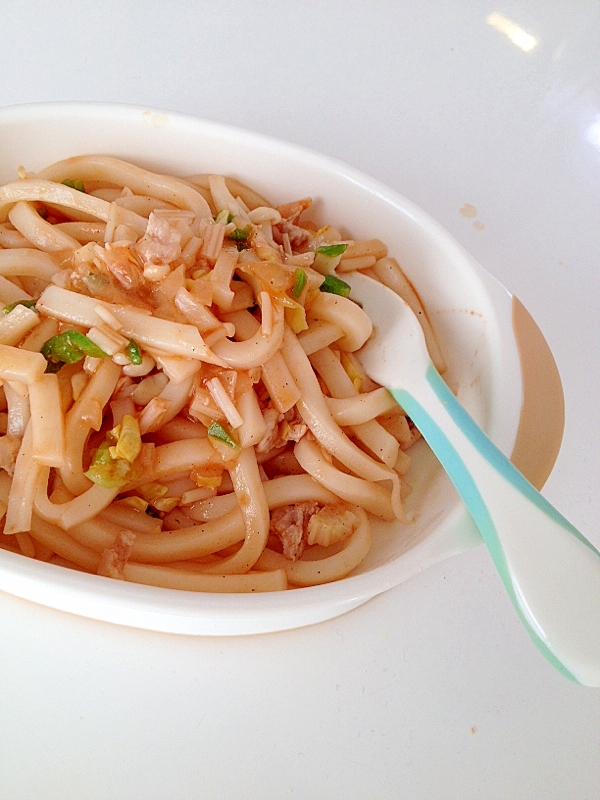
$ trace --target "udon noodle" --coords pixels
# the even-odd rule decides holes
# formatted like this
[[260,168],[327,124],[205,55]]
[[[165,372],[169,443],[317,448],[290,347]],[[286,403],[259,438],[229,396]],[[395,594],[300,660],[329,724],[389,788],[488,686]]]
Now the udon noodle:
[[360,349],[373,333],[373,324],[349,292],[343,273],[358,269],[393,288],[420,313],[433,361],[443,371],[443,360],[418,297],[381,240],[348,240],[332,225],[313,222],[307,197],[275,207],[239,181],[218,175],[196,175],[183,179],[154,173],[111,157],[87,156],[60,161],[33,175],[20,168],[18,180],[0,187],[0,395],[0,511],[3,529],[0,546],[42,561],[128,581],[193,591],[256,592],[307,586],[340,579],[359,567],[372,545],[371,518],[403,522],[410,448],[419,434],[388,392],[370,381],[360,363]]

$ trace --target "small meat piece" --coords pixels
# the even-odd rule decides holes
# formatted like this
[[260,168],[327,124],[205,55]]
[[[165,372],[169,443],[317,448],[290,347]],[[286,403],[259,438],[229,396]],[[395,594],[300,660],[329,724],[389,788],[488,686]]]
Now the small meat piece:
[[312,202],[311,198],[305,198],[278,207],[278,210],[282,217],[281,221],[272,227],[273,238],[276,243],[281,245],[283,242],[283,235],[286,234],[292,251],[297,253],[306,251],[314,238],[313,234],[305,228],[299,226],[298,221],[303,212],[311,206]]
[[148,225],[144,235],[135,246],[135,250],[145,263],[158,264],[170,264],[181,256],[181,232],[166,219],[151,213],[149,217]]
[[307,501],[300,503],[288,505],[275,509],[271,514],[270,532],[276,535],[281,540],[284,556],[293,561],[299,560],[305,548],[309,521],[313,515],[317,513],[320,507],[316,502]]
[[112,548],[107,549],[102,552],[96,574],[116,579],[124,579],[123,573],[123,569],[131,554],[132,548],[136,537],[135,533],[129,530],[122,530],[117,536]]
[[264,454],[282,448],[290,441],[298,442],[305,434],[307,429],[295,406],[283,415],[270,406],[263,410],[263,417],[267,426],[266,432],[256,447],[257,453]]
[[267,427],[266,431],[261,440],[256,447],[256,453],[267,453],[276,448],[284,445],[279,434],[279,423],[283,420],[283,415],[274,408],[268,407],[263,410],[263,417]]
[[287,220],[283,220],[272,228],[274,242],[281,245],[283,241],[283,234],[287,234],[292,252],[297,253],[305,252],[310,249],[310,245],[314,239],[314,235],[310,231],[295,224]]

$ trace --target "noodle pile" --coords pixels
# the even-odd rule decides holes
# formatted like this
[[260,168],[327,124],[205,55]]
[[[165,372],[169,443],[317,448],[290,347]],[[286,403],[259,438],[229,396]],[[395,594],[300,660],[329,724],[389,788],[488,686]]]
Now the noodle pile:
[[388,392],[366,377],[358,352],[374,331],[371,321],[349,294],[343,273],[358,269],[393,288],[418,311],[435,365],[443,371],[443,360],[417,296],[382,241],[350,241],[331,225],[319,227],[308,219],[309,198],[275,208],[245,185],[219,175],[198,175],[183,179],[155,174],[115,158],[88,155],[59,162],[34,175],[21,170],[16,181],[0,187],[0,459],[1,547],[39,560],[123,580],[191,591],[226,592],[270,591],[323,583],[345,577],[365,559],[373,538],[370,518],[403,521],[410,447],[419,434]]

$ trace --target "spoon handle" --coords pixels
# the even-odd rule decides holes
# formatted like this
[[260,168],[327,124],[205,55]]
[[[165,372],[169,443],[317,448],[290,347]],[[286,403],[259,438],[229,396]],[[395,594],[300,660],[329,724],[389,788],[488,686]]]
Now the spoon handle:
[[430,363],[422,380],[416,379],[409,389],[389,389],[421,432],[451,478],[479,529],[516,610],[534,642],[542,653],[561,673],[575,681],[588,686],[600,686],[600,554],[523,476],[486,436],[459,403]]

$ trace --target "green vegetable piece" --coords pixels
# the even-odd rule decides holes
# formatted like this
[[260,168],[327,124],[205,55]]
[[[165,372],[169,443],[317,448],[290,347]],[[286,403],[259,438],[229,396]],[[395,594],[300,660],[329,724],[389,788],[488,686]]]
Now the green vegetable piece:
[[345,282],[334,275],[326,275],[324,280],[320,287],[320,291],[335,294],[343,297],[347,297],[350,295],[351,289],[350,285]]
[[208,429],[208,436],[213,437],[233,448],[239,448],[241,446],[234,440],[223,426],[217,422],[213,422]]
[[110,455],[110,448],[114,443],[111,436],[109,434],[101,443],[97,449],[92,462],[92,466],[109,466],[113,460]]
[[109,434],[103,441],[98,448],[89,469],[84,474],[93,482],[106,488],[119,488],[127,484],[130,480],[131,466],[125,459],[113,459],[110,454],[111,438]]
[[313,269],[325,275],[329,274],[333,274],[338,264],[347,248],[347,244],[335,244],[331,245],[324,245],[315,249],[315,256],[313,264]]
[[299,297],[306,285],[307,281],[307,275],[305,271],[300,268],[296,268],[294,275],[294,285],[291,292],[293,297]]
[[85,193],[84,185],[82,181],[77,179],[65,179],[62,183],[64,185],[77,190],[81,192]]
[[86,356],[98,358],[103,358],[109,355],[96,345],[86,336],[76,331],[66,331],[50,339],[43,345],[41,353],[47,360],[49,365],[47,371],[56,372],[63,363],[76,363]]
[[237,228],[237,226],[234,230],[227,234],[227,238],[237,242],[247,242],[251,231],[249,227],[243,228]]
[[130,361],[134,365],[142,365],[142,355],[138,345],[131,339],[125,349],[125,352]]
[[30,309],[35,310],[36,300],[19,300],[8,305],[3,308],[3,313],[6,314],[10,313],[15,308],[19,305],[22,305]]
[[321,246],[315,249],[315,254],[321,254],[327,257],[332,258],[340,256],[345,252],[348,246],[347,244],[336,244],[332,245],[327,245]]
[[217,215],[214,219],[217,223],[221,224],[226,225],[233,221],[234,215],[227,209],[222,209]]
[[95,344],[86,336],[76,331],[69,331],[67,333],[72,343],[82,351],[85,356],[100,358],[108,357],[108,354]]

